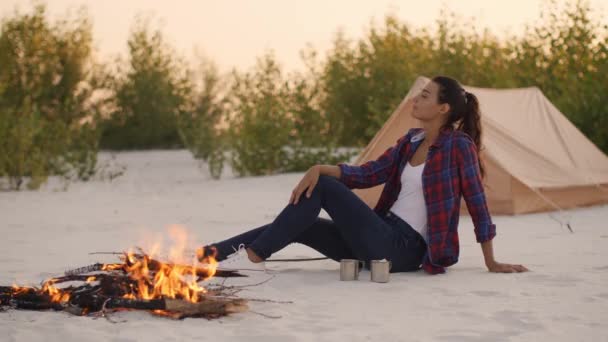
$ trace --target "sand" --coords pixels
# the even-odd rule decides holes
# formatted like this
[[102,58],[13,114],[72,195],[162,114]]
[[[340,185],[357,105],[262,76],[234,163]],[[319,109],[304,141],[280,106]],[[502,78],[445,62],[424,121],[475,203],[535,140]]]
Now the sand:
[[[232,341],[454,341],[608,341],[608,205],[556,213],[493,217],[497,227],[497,236],[493,242],[498,261],[524,264],[532,271],[520,274],[494,274],[486,271],[480,247],[475,241],[470,217],[463,217],[460,224],[461,258],[445,275],[431,276],[421,272],[391,275],[390,283],[383,284],[369,282],[369,271],[363,271],[356,282],[339,282],[339,264],[331,260],[290,263],[268,263],[274,277],[266,283],[241,292],[239,296],[294,302],[289,304],[251,302],[252,311],[209,321],[202,319],[168,320],[140,312],[122,312],[111,316],[120,323],[54,312],[0,311],[0,341],[174,341],[197,340]],[[212,180],[205,169],[200,169],[187,151],[124,152],[117,155],[117,164],[126,166],[126,174],[112,181],[102,180],[72,184],[66,191],[54,180],[39,191],[0,192],[0,284],[36,285],[46,278],[60,274],[67,269],[99,261],[116,261],[112,256],[88,255],[96,251],[121,251],[135,245],[144,245],[154,237],[165,237],[168,226],[181,225],[190,233],[189,243],[194,246],[216,241],[272,221],[287,203],[291,190],[304,174],[296,173],[262,177],[235,178],[228,169],[220,181]],[[320,257],[318,253],[305,246],[293,244],[271,257]],[[263,280],[265,276],[229,281],[225,284],[241,285]],[[570,219],[574,234],[555,220]],[[280,317],[275,320],[257,313]],[[110,156],[103,152],[102,162]]]

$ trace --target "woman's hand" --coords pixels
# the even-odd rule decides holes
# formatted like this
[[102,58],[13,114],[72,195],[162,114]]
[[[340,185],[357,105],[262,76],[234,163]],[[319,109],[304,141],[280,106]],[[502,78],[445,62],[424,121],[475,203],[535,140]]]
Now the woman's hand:
[[490,272],[502,273],[506,273],[523,272],[529,271],[525,266],[521,265],[501,263],[495,261],[494,257],[492,240],[488,240],[481,243],[481,247],[484,255],[485,263],[487,267]]
[[522,265],[512,264],[501,263],[497,262],[492,263],[486,266],[490,272],[501,273],[511,273],[518,272],[516,273],[530,271],[526,267]]
[[320,174],[320,170],[319,165],[315,165],[309,169],[299,183],[292,192],[289,204],[297,204],[301,195],[305,191],[307,191],[306,196],[309,198],[315,186],[317,185]]

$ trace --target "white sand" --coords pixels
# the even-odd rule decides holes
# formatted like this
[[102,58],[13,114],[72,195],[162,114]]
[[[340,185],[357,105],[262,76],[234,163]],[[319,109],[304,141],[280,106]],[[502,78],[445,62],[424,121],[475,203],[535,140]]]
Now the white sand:
[[[125,323],[113,324],[105,320],[53,312],[11,311],[0,313],[0,341],[171,341],[194,340],[235,341],[462,341],[591,341],[608,340],[608,230],[608,206],[568,211],[575,234],[571,233],[546,213],[513,217],[493,217],[498,227],[494,253],[499,261],[525,264],[533,271],[522,274],[493,274],[486,271],[479,245],[475,241],[470,217],[461,219],[461,259],[446,275],[430,276],[423,273],[392,274],[390,284],[369,283],[369,272],[364,271],[359,282],[339,282],[339,264],[331,261],[268,264],[278,273],[271,281],[243,292],[239,296],[293,301],[293,304],[250,303],[254,311],[283,317],[273,320],[250,312],[214,320],[194,319],[175,321],[135,312],[118,313],[112,317]],[[115,261],[112,257],[87,255],[94,251],[119,251],[143,242],[142,236],[163,233],[169,224],[182,224],[196,237],[190,241],[195,245],[216,241],[272,221],[287,203],[292,187],[300,180],[301,173],[267,177],[235,178],[229,174],[220,181],[214,181],[198,169],[187,151],[121,153],[117,159],[128,167],[126,173],[112,182],[102,181],[74,184],[66,191],[55,191],[52,184],[37,192],[0,193],[0,284],[34,285],[71,267],[83,266],[96,261]],[[304,246],[293,244],[272,257],[319,257],[318,253]],[[253,280],[229,280],[227,284],[244,284]]]

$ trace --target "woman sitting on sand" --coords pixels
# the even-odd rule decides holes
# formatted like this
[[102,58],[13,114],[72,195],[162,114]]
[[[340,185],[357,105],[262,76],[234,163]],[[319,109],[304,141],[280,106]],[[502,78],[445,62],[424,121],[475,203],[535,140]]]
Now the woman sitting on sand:
[[[337,165],[316,165],[310,168],[292,192],[289,203],[273,222],[223,241],[199,248],[197,252],[199,259],[215,253],[221,270],[265,270],[264,260],[293,242],[304,244],[334,260],[353,259],[364,261],[386,259],[392,262],[391,272],[417,271],[421,268],[431,274],[445,273],[445,268],[458,262],[459,251],[458,228],[461,199],[463,195],[474,224],[476,239],[480,244],[487,268],[492,272],[522,272],[528,270],[524,266],[496,262],[493,255],[492,240],[496,233],[487,207],[482,181],[484,170],[478,157],[481,132],[479,104],[475,95],[465,91],[456,80],[441,76],[433,78],[415,98],[412,115],[422,123],[422,128],[413,128],[377,159],[357,166],[341,163]],[[386,183],[378,203],[373,210],[349,189],[371,187]],[[318,217],[321,209],[325,210],[333,220]]]

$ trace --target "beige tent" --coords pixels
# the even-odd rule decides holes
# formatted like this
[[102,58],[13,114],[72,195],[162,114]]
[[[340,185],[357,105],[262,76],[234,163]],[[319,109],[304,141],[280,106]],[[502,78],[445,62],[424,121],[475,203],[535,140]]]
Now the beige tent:
[[[482,158],[486,168],[485,189],[490,211],[494,214],[516,214],[569,208],[604,203],[608,203],[608,157],[583,135],[542,93],[538,88],[504,89],[490,89],[465,86],[466,90],[475,94],[479,98],[482,114]],[[411,115],[413,97],[431,80],[419,76],[405,98],[365,149],[361,153],[354,164],[358,165],[376,158],[412,127],[421,127]],[[384,185],[354,191],[369,205],[374,208]],[[465,212],[467,207],[462,202],[462,207]]]

